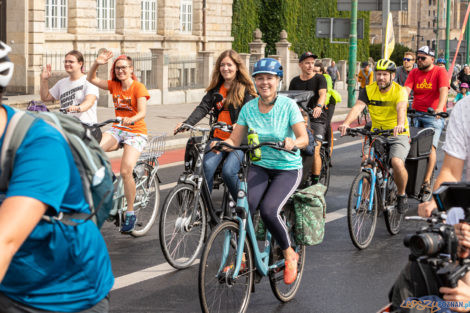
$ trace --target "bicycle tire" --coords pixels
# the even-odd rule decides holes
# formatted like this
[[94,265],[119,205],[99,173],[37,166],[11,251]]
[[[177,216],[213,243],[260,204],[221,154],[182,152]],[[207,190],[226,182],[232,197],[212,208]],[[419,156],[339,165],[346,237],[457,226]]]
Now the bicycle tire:
[[152,227],[157,217],[160,203],[160,194],[158,177],[154,174],[152,175],[153,167],[145,162],[138,162],[134,168],[134,177],[136,185],[136,192],[135,203],[143,203],[138,206],[134,206],[134,211],[137,218],[134,229],[131,233],[132,236],[137,237],[144,236]]
[[[206,313],[214,313],[219,312],[232,313],[243,313],[247,310],[251,294],[253,283],[253,277],[254,269],[251,243],[246,236],[244,246],[245,264],[238,277],[234,279],[230,274],[235,262],[239,231],[239,225],[231,221],[225,221],[218,225],[211,234],[208,239],[203,251],[200,264],[198,280],[199,298],[202,311]],[[223,258],[222,253],[228,250],[228,253],[224,262],[220,262]]]
[[[370,188],[362,189],[361,198],[360,208],[356,208],[357,202],[358,190],[360,183],[364,179],[368,182],[370,187],[371,179],[371,175],[367,172],[362,172],[357,175],[353,181],[350,191],[348,202],[347,216],[348,218],[348,228],[350,237],[355,247],[359,249],[363,249],[367,248],[372,240],[375,231],[377,220],[377,191],[374,192],[373,198],[372,212],[369,212],[368,207],[370,192]],[[363,222],[367,216],[370,221],[370,228],[365,230],[365,236],[361,236],[360,232],[363,227]],[[357,220],[354,218],[357,214],[361,214]],[[362,195],[367,195],[366,200]]]
[[320,174],[319,181],[322,184],[326,187],[324,195],[326,195],[329,187],[331,173],[330,172],[329,160],[323,147],[322,147],[320,152],[321,164],[321,170]]
[[170,192],[165,199],[160,216],[159,227],[159,232],[160,244],[164,257],[169,264],[176,269],[183,269],[191,266],[194,261],[201,251],[206,236],[207,226],[207,219],[206,212],[202,198],[199,198],[199,204],[196,211],[193,216],[194,202],[194,189],[192,185],[186,184],[177,184]]
[[[297,277],[295,281],[290,285],[286,285],[283,278],[284,274],[283,268],[275,270],[271,270],[268,275],[269,275],[269,280],[272,291],[277,299],[282,302],[288,302],[294,298],[300,286],[301,280],[303,273],[306,256],[306,247],[302,245],[296,245],[292,225],[289,230],[290,235],[291,239],[291,243],[293,248],[299,255],[298,265],[297,272]],[[271,239],[271,246],[269,264],[271,265],[280,260],[284,258],[282,251],[280,247],[274,239]]]
[[384,217],[387,230],[391,235],[395,235],[399,233],[401,223],[403,219],[404,214],[399,214],[396,208],[397,202],[397,187],[395,183],[392,175],[388,178],[386,190],[387,193],[385,198],[386,200],[384,211]]

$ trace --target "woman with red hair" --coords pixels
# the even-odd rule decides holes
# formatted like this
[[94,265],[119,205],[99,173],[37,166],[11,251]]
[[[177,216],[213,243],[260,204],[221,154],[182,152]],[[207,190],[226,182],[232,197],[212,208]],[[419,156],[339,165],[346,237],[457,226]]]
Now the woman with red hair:
[[100,145],[104,151],[113,151],[118,149],[122,143],[124,150],[121,162],[120,174],[123,180],[124,191],[127,202],[127,210],[121,232],[125,233],[129,233],[133,231],[136,220],[133,207],[136,192],[136,188],[132,173],[135,165],[142,151],[147,143],[147,130],[145,120],[147,101],[150,97],[146,88],[142,83],[138,82],[133,70],[133,63],[131,58],[125,55],[121,55],[115,59],[111,69],[111,80],[102,80],[96,77],[96,72],[98,67],[107,63],[113,56],[112,52],[108,51],[104,51],[98,55],[87,76],[87,80],[96,86],[102,89],[107,90],[112,94],[116,117],[122,117],[122,123],[125,128],[115,124],[107,131],[103,135]]

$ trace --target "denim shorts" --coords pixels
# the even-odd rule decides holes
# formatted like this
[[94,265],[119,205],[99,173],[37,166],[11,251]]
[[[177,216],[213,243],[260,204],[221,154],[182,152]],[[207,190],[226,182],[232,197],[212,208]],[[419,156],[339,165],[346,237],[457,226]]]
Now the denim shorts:
[[438,119],[432,116],[430,116],[424,115],[419,113],[421,112],[415,112],[418,116],[414,118],[413,123],[410,123],[410,126],[424,128],[434,128],[433,145],[437,150],[437,148],[442,131],[444,127],[444,119],[440,118]]

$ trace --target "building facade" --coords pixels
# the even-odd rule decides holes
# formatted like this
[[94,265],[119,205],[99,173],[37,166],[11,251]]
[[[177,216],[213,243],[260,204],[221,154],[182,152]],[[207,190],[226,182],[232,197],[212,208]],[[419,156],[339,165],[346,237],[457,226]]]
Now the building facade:
[[[446,10],[447,0],[440,0],[440,4],[437,0],[408,0],[408,11],[392,11],[394,26],[395,42],[400,43],[414,50],[422,46],[427,45],[436,50],[437,20],[439,18],[439,40],[445,39],[446,27]],[[466,9],[467,1],[455,0],[451,0],[451,4],[450,39],[459,38],[460,32]],[[382,43],[382,12],[371,12],[370,23],[370,29],[371,43]],[[438,51],[438,55],[443,55],[445,50],[444,46],[440,45]]]
[[218,53],[231,47],[232,39],[231,34],[232,0],[20,0],[12,1],[0,0],[0,37],[12,47],[11,59],[15,62],[15,73],[8,91],[14,93],[38,93],[41,67],[46,64],[45,56],[54,54],[61,55],[75,48],[92,59],[102,47],[117,53],[136,54],[136,53],[151,54],[151,49],[160,48],[165,50],[167,56],[193,59],[208,51]]

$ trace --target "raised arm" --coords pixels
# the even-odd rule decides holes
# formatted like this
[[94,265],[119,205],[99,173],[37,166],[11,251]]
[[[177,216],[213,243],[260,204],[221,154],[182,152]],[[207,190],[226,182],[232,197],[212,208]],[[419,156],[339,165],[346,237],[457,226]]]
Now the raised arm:
[[107,63],[113,56],[112,52],[110,51],[104,51],[100,53],[91,67],[90,70],[87,75],[87,80],[94,85],[102,89],[107,90],[108,90],[108,85],[107,80],[103,80],[98,78],[96,75],[97,68],[101,65],[103,65]]
[[52,101],[57,100],[50,94],[49,89],[48,80],[51,76],[51,65],[47,64],[43,69],[40,76],[40,93],[41,101]]

